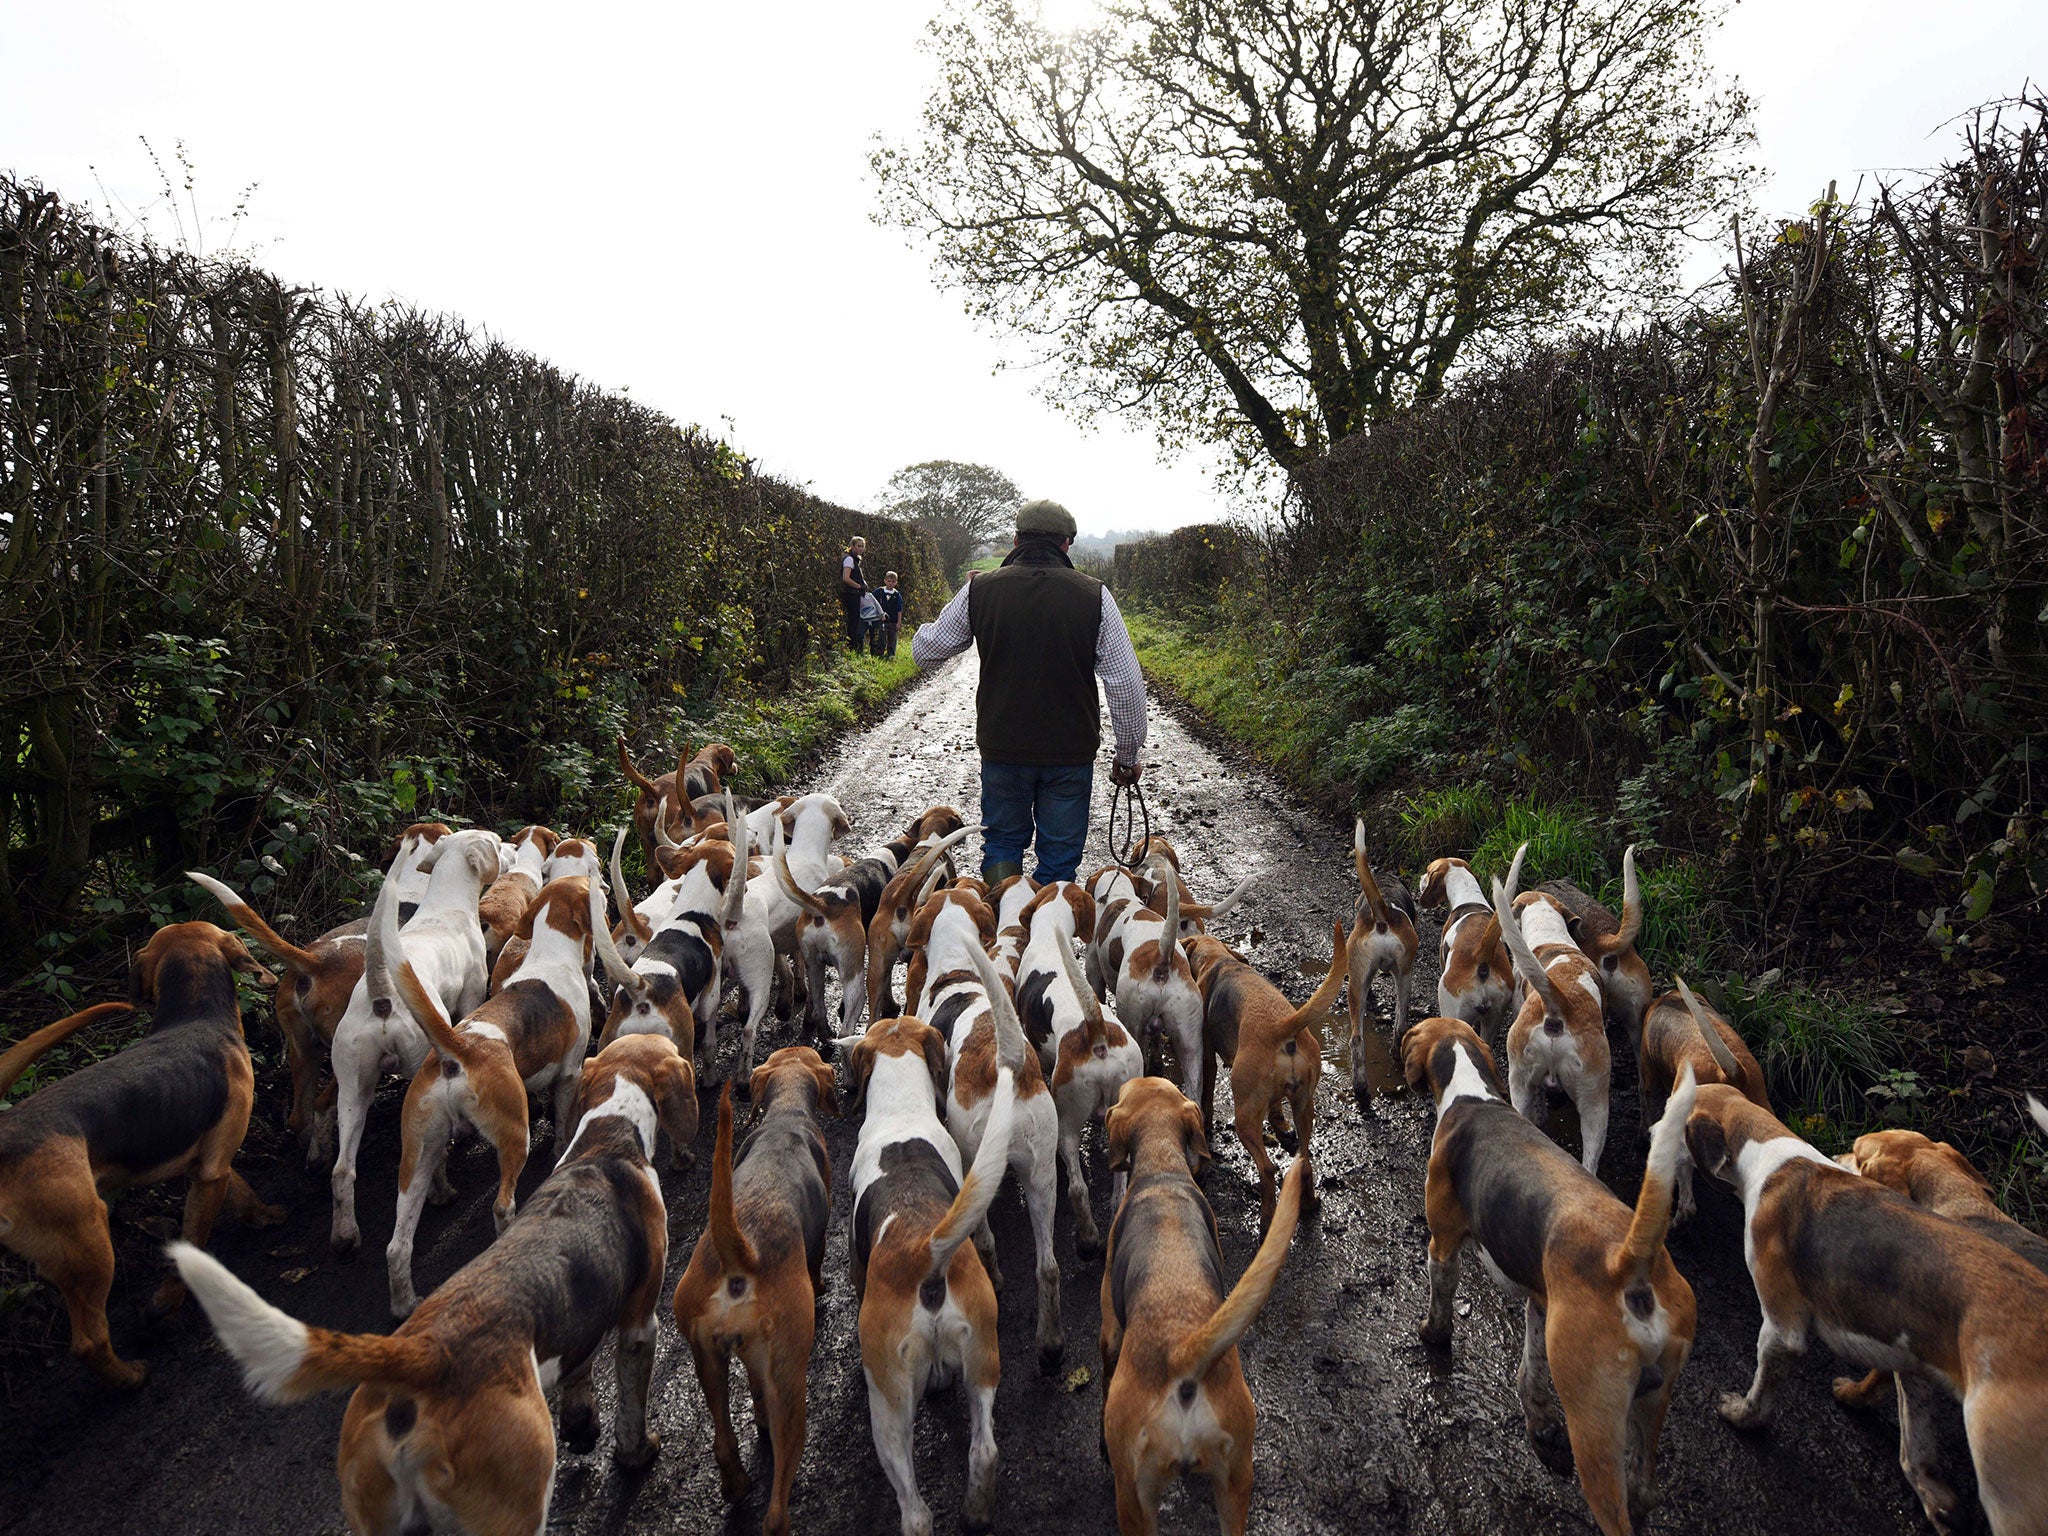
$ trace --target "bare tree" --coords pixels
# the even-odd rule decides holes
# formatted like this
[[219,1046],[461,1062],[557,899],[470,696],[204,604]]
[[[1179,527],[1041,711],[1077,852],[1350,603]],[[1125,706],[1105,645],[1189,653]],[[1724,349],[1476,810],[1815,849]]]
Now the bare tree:
[[1241,464],[1299,465],[1394,406],[1435,395],[1469,349],[1522,345],[1541,330],[1614,313],[1665,290],[1684,234],[1724,220],[1740,188],[1749,104],[1736,86],[1715,84],[1702,46],[1720,8],[1706,0],[1110,0],[1099,27],[1058,34],[1004,0],[954,0],[929,41],[943,73],[916,141],[875,152],[886,217],[935,238],[939,268],[985,320],[1034,340],[1061,366],[1047,392],[1072,408],[1130,411],[1150,419],[1163,445],[1227,443]]

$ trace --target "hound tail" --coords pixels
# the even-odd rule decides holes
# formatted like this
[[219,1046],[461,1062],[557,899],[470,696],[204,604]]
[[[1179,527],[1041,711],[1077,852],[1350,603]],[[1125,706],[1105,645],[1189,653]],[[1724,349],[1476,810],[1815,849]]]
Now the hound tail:
[[613,898],[628,929],[643,944],[652,937],[651,928],[633,905],[622,864],[622,850],[629,830],[623,826],[617,831],[610,861],[610,872]]
[[2028,1094],[2027,1099],[2028,1111],[2034,1122],[2044,1134],[2048,1134],[2048,1108],[2036,1095]]
[[[480,1047],[479,1042],[466,1039],[453,1028],[439,1003],[423,985],[402,948],[396,916],[396,902],[386,897],[396,887],[388,881],[373,910],[371,929],[372,961],[379,975],[388,979],[396,995],[442,1057],[467,1069]],[[374,1000],[378,995],[373,984],[371,993]]]
[[1682,977],[1674,977],[1677,988],[1697,1028],[1727,1083],[1734,1084],[1741,1082],[1742,1070],[1738,1061]]
[[1623,863],[1624,894],[1622,914],[1615,940],[1615,951],[1634,949],[1643,927],[1644,917],[1640,886],[1635,867],[1635,845],[1631,843],[1625,852]]
[[754,1248],[738,1224],[733,1195],[733,1125],[732,1084],[728,1080],[721,1094],[712,1165],[712,1179],[707,1216],[709,1236],[725,1275],[751,1275],[758,1260]]
[[1662,1248],[1671,1220],[1678,1160],[1684,1146],[1684,1129],[1696,1099],[1697,1083],[1689,1062],[1681,1070],[1680,1077],[1654,1130],[1650,1152],[1630,1227],[1614,1260],[1615,1277],[1627,1283],[1642,1282],[1656,1253]]
[[1281,1188],[1270,1229],[1242,1277],[1214,1313],[1200,1327],[1173,1348],[1168,1359],[1169,1374],[1183,1392],[1190,1392],[1190,1384],[1200,1382],[1224,1354],[1235,1347],[1268,1301],[1299,1218],[1302,1184],[1308,1168],[1307,1160],[1298,1158],[1289,1168]]
[[967,945],[971,962],[989,999],[997,1047],[996,1058],[999,1066],[1013,1070],[1020,1069],[1024,1058],[1031,1050],[1017,1013],[1011,993],[993,962],[979,944]]
[[658,797],[657,812],[654,823],[654,829],[658,847],[666,851],[677,850],[683,846],[669,833],[670,799],[664,794]]
[[0,1056],[0,1098],[4,1096],[27,1070],[49,1050],[74,1033],[103,1019],[132,1012],[133,1005],[126,1002],[109,1002],[94,1005],[36,1031],[25,1037]]
[[820,917],[827,916],[827,907],[816,895],[804,889],[795,878],[787,863],[786,851],[778,851],[773,860],[778,880],[787,896],[807,912]]
[[920,1288],[920,1303],[935,1313],[945,1298],[944,1276],[955,1253],[980,1227],[999,1190],[1008,1159],[1014,1121],[1015,1085],[1013,1072],[1005,1066],[999,1072],[980,1147],[950,1207],[929,1240],[931,1260],[925,1281]]
[[619,735],[617,742],[620,765],[626,776],[642,793],[652,796],[658,796],[660,792],[655,784],[637,766],[631,757],[626,737]]
[[1159,944],[1160,959],[1153,969],[1153,982],[1164,982],[1171,972],[1173,955],[1179,944],[1179,931],[1180,913],[1178,873],[1162,859],[1153,868],[1163,872],[1165,888],[1164,923]]
[[[1490,912],[1482,929],[1479,944],[1478,979],[1483,982],[1490,978],[1493,956],[1502,939],[1503,931],[1498,909]],[[1518,891],[1520,877],[1527,844],[1519,848],[1511,866],[1505,887],[1506,905],[1511,908]]]
[[[734,851],[733,869],[728,879],[721,919],[727,932],[738,929],[744,915],[750,852],[750,828],[746,819],[738,814],[729,789],[724,795],[728,832]],[[778,848],[776,858],[783,859],[783,852]]]
[[1354,866],[1361,893],[1368,909],[1377,924],[1385,925],[1390,922],[1387,904],[1370,866],[1366,850],[1366,830],[1362,818],[1356,818],[1354,833]]
[[1107,1022],[1100,1002],[1087,982],[1069,942],[1061,937],[1056,945],[1068,982],[1075,994],[1083,1013],[1083,1034],[1093,1051],[1106,1051],[1108,1045]]
[[1239,905],[1260,878],[1256,872],[1244,879],[1220,901],[1208,904],[1188,904],[1181,909],[1181,918],[1188,920],[1207,921],[1227,915]]
[[397,881],[388,873],[379,889],[366,936],[363,980],[374,1010],[380,1017],[388,1015],[396,991],[391,969],[392,951],[399,948],[397,915]]
[[[598,959],[605,973],[615,985],[626,987],[637,995],[646,989],[647,979],[630,968],[617,948],[607,922],[598,922],[594,924],[593,938]],[[613,879],[616,896],[629,929],[644,943],[652,936],[650,926],[632,907],[619,860],[620,849],[627,833],[623,826],[616,836],[612,859]]]
[[1319,1031],[1334,1005],[1348,974],[1348,935],[1343,923],[1333,923],[1333,956],[1326,977],[1313,995],[1296,1010],[1287,1025],[1289,1037],[1303,1028]]
[[241,928],[269,950],[289,968],[298,972],[316,972],[320,967],[320,957],[313,952],[284,940],[237,892],[224,883],[202,872],[186,871],[187,877],[214,897]]
[[267,1403],[292,1403],[318,1392],[369,1383],[428,1392],[442,1385],[447,1366],[444,1352],[422,1335],[353,1335],[310,1327],[268,1303],[216,1259],[185,1241],[169,1243],[167,1250],[189,1290],[197,1298],[226,1350],[237,1360],[251,1393]]
[[1546,970],[1535,956],[1512,909],[1513,887],[1518,878],[1526,843],[1517,854],[1507,885],[1495,882],[1493,892],[1493,906],[1502,936],[1509,948],[1516,969],[1544,1002],[1546,1013],[1546,1029],[1554,1019],[1561,1023],[1565,1015],[1559,996]]

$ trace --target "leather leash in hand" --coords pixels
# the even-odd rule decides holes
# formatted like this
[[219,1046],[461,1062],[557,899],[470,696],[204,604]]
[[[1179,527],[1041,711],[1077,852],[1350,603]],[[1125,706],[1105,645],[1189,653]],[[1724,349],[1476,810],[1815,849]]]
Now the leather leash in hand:
[[[1149,843],[1152,834],[1149,811],[1141,785],[1136,781],[1126,784],[1118,784],[1113,779],[1106,828],[1109,855],[1112,863],[1130,869],[1134,855]],[[1120,799],[1123,807],[1127,839],[1126,843],[1120,850],[1114,833]],[[1137,834],[1141,823],[1143,828],[1142,837]]]

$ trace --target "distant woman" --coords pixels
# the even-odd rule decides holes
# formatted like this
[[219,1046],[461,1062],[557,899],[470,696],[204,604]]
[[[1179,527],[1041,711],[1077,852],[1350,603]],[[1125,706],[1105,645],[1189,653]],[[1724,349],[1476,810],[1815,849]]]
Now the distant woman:
[[842,557],[839,592],[843,612],[848,649],[857,651],[861,648],[865,626],[861,613],[861,601],[869,589],[864,577],[862,562],[865,550],[865,538],[855,536]]

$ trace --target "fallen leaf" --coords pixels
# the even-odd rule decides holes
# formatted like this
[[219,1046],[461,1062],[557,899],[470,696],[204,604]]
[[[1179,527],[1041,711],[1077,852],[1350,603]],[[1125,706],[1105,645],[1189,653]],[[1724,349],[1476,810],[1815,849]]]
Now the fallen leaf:
[[1087,1366],[1081,1366],[1069,1373],[1063,1382],[1063,1389],[1070,1394],[1077,1393],[1087,1387],[1092,1380],[1092,1372]]
[[312,1267],[297,1267],[283,1272],[280,1277],[283,1282],[289,1284],[298,1284],[313,1273]]

